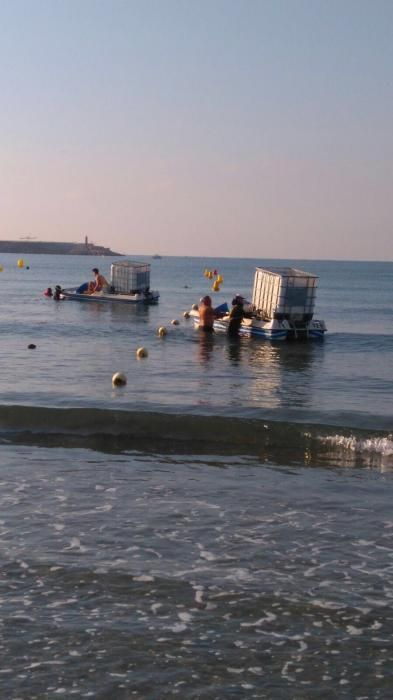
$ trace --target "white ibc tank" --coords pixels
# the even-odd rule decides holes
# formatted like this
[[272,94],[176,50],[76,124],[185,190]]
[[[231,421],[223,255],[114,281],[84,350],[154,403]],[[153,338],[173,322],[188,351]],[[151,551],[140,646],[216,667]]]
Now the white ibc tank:
[[281,268],[256,268],[253,291],[252,302],[256,312],[266,319],[311,320],[314,312],[315,301],[318,277],[312,274],[294,268],[285,267]]
[[148,291],[150,286],[150,264],[126,260],[122,260],[111,265],[111,286],[115,293],[138,293]]

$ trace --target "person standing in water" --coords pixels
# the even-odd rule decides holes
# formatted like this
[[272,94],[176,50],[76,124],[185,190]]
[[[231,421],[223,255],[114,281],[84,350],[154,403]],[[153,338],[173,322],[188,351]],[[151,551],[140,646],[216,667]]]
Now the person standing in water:
[[213,325],[215,317],[214,311],[212,307],[212,301],[210,296],[204,296],[201,300],[198,311],[199,311],[199,330],[207,332],[213,332]]
[[228,335],[232,337],[238,337],[241,324],[245,314],[244,309],[244,300],[242,296],[236,295],[232,301],[232,308],[229,315]]

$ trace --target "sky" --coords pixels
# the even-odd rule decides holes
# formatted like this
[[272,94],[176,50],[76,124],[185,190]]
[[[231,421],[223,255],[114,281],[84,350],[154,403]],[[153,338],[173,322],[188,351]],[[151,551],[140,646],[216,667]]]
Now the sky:
[[0,239],[7,240],[30,236],[42,241],[90,241],[129,255],[189,255],[267,258],[393,260],[393,0],[2,0],[0,7]]

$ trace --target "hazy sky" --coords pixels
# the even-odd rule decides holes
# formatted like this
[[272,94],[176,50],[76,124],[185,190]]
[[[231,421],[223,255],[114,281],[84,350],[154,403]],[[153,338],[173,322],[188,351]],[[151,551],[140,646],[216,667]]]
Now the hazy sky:
[[392,259],[393,178],[393,0],[2,0],[0,6],[0,238],[13,240],[30,234],[40,240],[81,241],[87,234],[92,241],[129,254],[222,255],[248,257]]

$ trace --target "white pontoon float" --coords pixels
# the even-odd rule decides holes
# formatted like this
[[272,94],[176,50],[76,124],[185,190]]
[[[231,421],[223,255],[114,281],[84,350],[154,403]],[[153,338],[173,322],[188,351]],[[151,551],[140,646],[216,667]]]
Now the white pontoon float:
[[158,303],[159,297],[159,292],[150,290],[150,264],[146,263],[127,260],[123,260],[111,264],[111,279],[107,289],[90,294],[82,290],[86,285],[81,285],[81,287],[61,289],[61,295],[66,299],[91,302],[114,303],[136,303],[153,304]]
[[[291,267],[269,268],[257,267],[255,272],[252,302],[244,304],[245,315],[238,333],[243,336],[254,336],[271,340],[322,338],[327,330],[325,321],[313,319],[318,277],[312,274]],[[214,330],[227,332],[229,323],[229,312],[214,321]],[[189,314],[194,317],[194,323],[198,327],[199,319],[198,311],[193,310]]]

